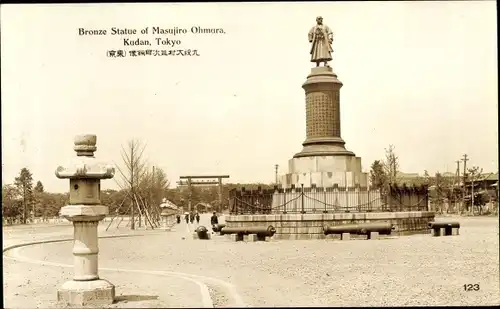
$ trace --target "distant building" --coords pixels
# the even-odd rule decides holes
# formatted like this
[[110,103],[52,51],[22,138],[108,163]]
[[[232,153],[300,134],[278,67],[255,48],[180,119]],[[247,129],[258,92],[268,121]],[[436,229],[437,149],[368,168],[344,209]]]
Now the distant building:
[[422,177],[417,173],[411,173],[397,172],[396,175],[397,178],[401,177],[402,178],[413,178]]
[[454,173],[448,172],[443,172],[445,173],[441,173],[441,174],[442,177],[453,178],[458,176]]
[[472,179],[466,179],[466,200],[470,200],[474,191],[474,198],[481,196],[486,202],[496,200],[498,200],[498,173],[484,173]]
[[194,208],[195,209],[199,212],[209,212],[211,211],[213,207],[212,205],[208,203],[200,202],[201,203],[197,203]]
[[423,177],[424,176],[421,176],[417,173],[411,173],[397,172],[396,175],[396,179],[397,183],[401,184],[405,184],[409,186],[412,185],[418,185],[422,183]]

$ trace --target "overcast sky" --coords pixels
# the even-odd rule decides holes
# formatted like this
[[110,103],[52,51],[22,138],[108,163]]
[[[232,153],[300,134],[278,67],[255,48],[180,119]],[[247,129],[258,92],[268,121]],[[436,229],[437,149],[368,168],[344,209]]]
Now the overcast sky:
[[[65,192],[69,181],[57,179],[54,174],[56,168],[74,156],[73,139],[75,134],[90,133],[98,136],[96,158],[121,164],[120,147],[134,137],[148,144],[144,155],[150,163],[164,169],[173,183],[185,174],[230,174],[230,182],[274,182],[274,165],[279,163],[281,175],[286,172],[288,160],[301,149],[305,136],[305,96],[302,87],[311,67],[307,34],[319,14],[334,33],[332,67],[344,85],[340,92],[342,135],[347,148],[362,158],[363,169],[367,171],[374,160],[382,158],[389,144],[395,145],[403,172],[454,172],[457,160],[466,152],[469,156],[468,166],[477,165],[489,172],[498,170],[497,105],[497,48],[495,1],[427,2],[387,2],[301,3],[147,4],[1,5],[1,43],[2,173],[3,183],[11,183],[22,167],[28,167],[49,191]],[[139,47],[123,46],[123,37],[109,35],[111,27],[142,29],[156,26],[163,28],[224,28],[226,35],[132,35],[127,37],[153,40],[158,37],[180,40],[182,48],[199,50],[200,57],[129,57],[113,59],[106,56],[107,50],[170,49],[162,46]],[[107,36],[79,36],[79,28],[108,30]],[[117,188],[113,180],[105,180],[102,188]]]

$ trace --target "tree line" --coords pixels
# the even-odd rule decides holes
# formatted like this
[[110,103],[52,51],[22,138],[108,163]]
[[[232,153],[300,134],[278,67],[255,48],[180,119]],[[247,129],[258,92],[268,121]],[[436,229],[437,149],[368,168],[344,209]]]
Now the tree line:
[[[118,190],[109,189],[101,191],[101,204],[109,206],[110,215],[135,215],[139,217],[144,216],[150,221],[158,221],[160,213],[158,208],[164,197],[176,205],[187,208],[189,197],[193,206],[201,202],[208,203],[213,205],[217,203],[219,199],[217,186],[192,186],[191,195],[185,187],[170,188],[170,182],[165,171],[161,168],[147,161],[143,155],[146,148],[146,144],[134,138],[122,147],[121,154],[122,164],[115,164],[116,172],[113,180],[118,185]],[[2,184],[2,214],[5,223],[21,223],[26,224],[36,217],[45,219],[59,216],[59,209],[69,203],[69,193],[55,193],[46,191],[41,180],[35,181],[29,168],[23,167],[12,184]],[[265,189],[272,186],[264,184],[223,184],[222,192],[223,200],[223,205],[227,207],[229,193],[231,189],[244,186],[250,189],[260,186]]]
[[46,218],[56,216],[61,206],[66,204],[69,200],[69,194],[53,193],[45,192],[43,184],[39,179],[34,186],[33,175],[29,169],[25,167],[20,170],[19,176],[15,177],[13,184],[2,184],[2,215],[4,219],[10,222],[15,220],[22,223],[26,224],[31,216],[42,217]]
[[[176,205],[186,209],[190,197],[193,206],[201,202],[216,205],[219,199],[217,186],[192,186],[190,195],[186,187],[170,188],[170,181],[163,169],[148,162],[143,157],[146,145],[138,140],[130,140],[121,151],[122,165],[115,164],[117,172],[113,179],[118,186],[118,190],[109,189],[101,191],[101,204],[109,206],[111,215],[129,215],[135,212],[140,216],[144,214],[152,218],[159,217],[159,206],[164,197]],[[491,197],[473,194],[473,199],[464,199],[465,195],[463,189],[456,181],[456,177],[447,177],[438,172],[433,177],[425,170],[423,176],[409,178],[399,172],[399,159],[392,144],[385,151],[385,158],[381,160],[376,160],[372,163],[369,178],[371,188],[380,190],[383,194],[387,192],[390,186],[395,184],[418,185],[426,185],[432,188],[429,195],[430,201],[437,212],[443,212],[447,204],[446,211],[459,212],[468,211],[475,206],[481,208],[486,202],[491,201]],[[41,218],[58,217],[60,208],[68,204],[69,200],[69,193],[58,193],[46,192],[41,180],[35,181],[29,168],[23,167],[12,184],[2,184],[2,214],[6,223],[17,221],[25,224],[34,217]],[[230,190],[243,187],[249,190],[255,189],[259,186],[263,189],[273,188],[270,184],[255,183],[239,184],[225,183],[222,188],[223,206],[227,207]],[[482,170],[477,167],[467,169],[467,180],[480,180]]]
[[[3,184],[2,189],[2,216],[9,224],[14,221],[25,224],[31,221],[33,217],[42,218],[48,218],[57,217],[61,207],[68,205],[69,199],[69,193],[55,193],[45,191],[43,184],[40,180],[34,182],[33,175],[28,168],[23,168],[12,184]],[[181,207],[186,207],[190,195],[186,187],[170,188],[170,182],[167,178],[166,173],[160,168],[156,167],[153,175],[152,170],[143,174],[135,187],[138,195],[153,206],[159,206],[164,198]],[[101,190],[101,203],[110,207],[110,214],[130,215],[131,211],[129,206],[130,200],[130,189],[125,187],[117,190],[109,189]],[[218,202],[218,186],[193,186],[191,197],[192,205],[202,202],[214,205]],[[223,185],[222,192],[224,203],[226,207],[230,189],[245,187],[250,190],[260,186],[264,189],[271,188],[271,185],[263,184],[238,184],[228,183]]]
[[[464,185],[464,181],[473,183],[481,180],[483,175],[483,170],[476,166],[471,167],[466,169],[465,177],[461,177],[455,173],[453,176],[445,175],[438,171],[432,176],[425,170],[422,176],[412,177],[408,177],[399,171],[399,158],[396,154],[394,144],[385,149],[385,158],[381,160],[376,160],[371,164],[370,175],[370,180],[371,188],[380,190],[382,194],[386,194],[391,185],[401,185],[405,184],[408,186],[417,185],[415,186],[424,185],[429,188],[429,199],[434,211],[441,213],[445,212],[450,213],[474,212],[475,209],[481,215],[483,207],[489,202],[496,203],[496,197],[490,193],[485,194],[486,189],[481,192],[469,192]],[[494,208],[498,211],[498,205]]]

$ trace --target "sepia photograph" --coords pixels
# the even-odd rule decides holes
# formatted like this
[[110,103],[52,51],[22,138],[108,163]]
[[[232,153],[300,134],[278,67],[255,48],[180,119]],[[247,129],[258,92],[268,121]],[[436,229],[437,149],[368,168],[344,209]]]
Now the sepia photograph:
[[497,2],[486,1],[375,1],[273,2],[1,4],[0,10],[1,46],[1,79],[3,308],[163,308],[500,306]]

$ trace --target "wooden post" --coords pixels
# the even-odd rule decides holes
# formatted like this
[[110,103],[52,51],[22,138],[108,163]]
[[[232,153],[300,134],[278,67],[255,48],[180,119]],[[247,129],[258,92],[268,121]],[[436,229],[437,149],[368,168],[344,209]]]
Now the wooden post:
[[301,213],[303,214],[305,213],[304,206],[304,186],[305,185],[301,184]]
[[222,213],[223,209],[222,202],[222,178],[219,177],[218,180],[218,190],[219,206],[219,213]]

